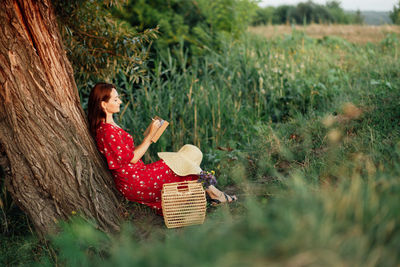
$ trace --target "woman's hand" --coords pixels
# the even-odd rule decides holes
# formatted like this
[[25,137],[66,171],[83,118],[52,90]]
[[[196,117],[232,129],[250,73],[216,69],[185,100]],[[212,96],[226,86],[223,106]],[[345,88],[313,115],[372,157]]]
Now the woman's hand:
[[158,120],[153,120],[153,122],[151,124],[149,132],[142,142],[139,146],[135,147],[134,154],[134,156],[130,162],[134,164],[136,164],[142,157],[149,147],[152,142],[151,139],[154,135],[158,129],[161,125],[161,122]]
[[156,132],[160,127],[161,126],[161,122],[158,120],[153,120],[153,121],[150,128],[148,136],[153,137]]

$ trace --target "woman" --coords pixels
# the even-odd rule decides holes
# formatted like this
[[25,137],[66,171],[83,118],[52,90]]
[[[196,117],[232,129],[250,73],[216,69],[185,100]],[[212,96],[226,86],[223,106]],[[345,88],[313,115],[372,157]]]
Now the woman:
[[[162,160],[149,164],[144,164],[141,159],[151,144],[151,140],[161,123],[157,120],[152,122],[149,132],[140,145],[135,146],[132,136],[126,132],[114,122],[113,114],[119,112],[121,103],[118,93],[114,85],[105,83],[97,83],[90,93],[88,107],[88,116],[90,131],[92,135],[95,139],[99,150],[105,157],[109,168],[112,174],[117,188],[128,200],[144,204],[155,209],[161,215],[161,190],[164,183],[168,183],[192,180],[196,180],[201,170],[199,166],[202,158],[202,153],[197,147],[189,145],[185,145],[178,153],[166,152],[158,154]],[[212,202],[217,204],[225,202],[231,202],[237,199],[236,196],[230,196],[220,191],[211,184],[206,190]]]

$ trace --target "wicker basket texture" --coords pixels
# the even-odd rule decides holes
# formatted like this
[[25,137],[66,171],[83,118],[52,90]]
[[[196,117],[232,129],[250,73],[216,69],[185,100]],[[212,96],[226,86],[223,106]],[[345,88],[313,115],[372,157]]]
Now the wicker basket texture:
[[161,197],[162,197],[162,206],[165,225],[169,228],[173,228],[186,226],[200,224],[204,223],[206,211],[206,196],[202,184],[195,181],[184,181],[186,182],[168,183],[163,185]]

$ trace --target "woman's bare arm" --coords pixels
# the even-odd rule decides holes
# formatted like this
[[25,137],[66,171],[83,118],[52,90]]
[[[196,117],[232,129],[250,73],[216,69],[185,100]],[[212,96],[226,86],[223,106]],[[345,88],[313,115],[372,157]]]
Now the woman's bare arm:
[[130,162],[134,164],[138,162],[143,156],[148,149],[152,142],[151,143],[151,139],[154,135],[157,130],[160,126],[160,122],[157,120],[153,122],[150,130],[148,135],[144,138],[142,142],[139,146],[135,147],[134,153],[134,157],[132,158]]
[[144,139],[142,143],[139,146],[135,147],[134,154],[134,156],[130,162],[135,164],[136,163],[141,159],[149,147],[151,143],[151,138],[148,134]]

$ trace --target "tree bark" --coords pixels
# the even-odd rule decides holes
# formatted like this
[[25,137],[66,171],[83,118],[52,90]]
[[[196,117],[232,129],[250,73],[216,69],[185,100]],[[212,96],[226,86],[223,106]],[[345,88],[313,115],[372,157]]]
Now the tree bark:
[[61,219],[66,219],[77,211],[97,221],[99,228],[108,232],[119,231],[118,197],[110,174],[89,133],[85,115],[81,107],[72,69],[64,51],[54,12],[49,0],[2,0],[0,4],[0,150],[0,162],[6,171],[6,186],[16,203],[30,218],[39,234],[43,235],[56,230],[56,223]]

